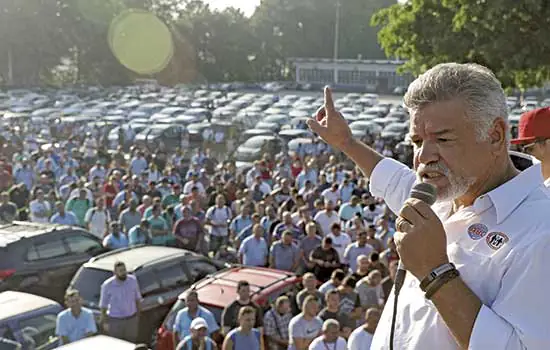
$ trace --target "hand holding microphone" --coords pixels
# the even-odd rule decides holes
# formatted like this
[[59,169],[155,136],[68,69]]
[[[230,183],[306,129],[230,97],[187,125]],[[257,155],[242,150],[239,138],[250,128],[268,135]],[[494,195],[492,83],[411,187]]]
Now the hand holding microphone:
[[421,280],[435,268],[449,262],[447,251],[447,244],[445,231],[441,221],[433,211],[430,206],[436,201],[436,189],[432,185],[425,183],[420,183],[415,185],[411,191],[410,198],[406,201],[399,214],[396,224],[397,231],[394,235],[394,239],[400,258],[400,262],[398,274],[405,275],[405,269]]

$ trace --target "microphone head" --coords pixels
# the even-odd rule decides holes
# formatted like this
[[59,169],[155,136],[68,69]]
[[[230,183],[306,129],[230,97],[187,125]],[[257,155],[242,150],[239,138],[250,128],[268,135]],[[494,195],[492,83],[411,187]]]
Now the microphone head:
[[410,194],[410,198],[414,198],[422,201],[426,203],[431,206],[436,202],[437,196],[437,192],[436,187],[428,183],[418,183],[413,186]]

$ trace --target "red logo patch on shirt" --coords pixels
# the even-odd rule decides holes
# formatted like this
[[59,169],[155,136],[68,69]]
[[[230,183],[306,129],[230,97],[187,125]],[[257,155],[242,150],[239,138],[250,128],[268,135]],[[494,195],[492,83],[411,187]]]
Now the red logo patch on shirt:
[[479,240],[483,238],[488,232],[488,228],[486,225],[478,223],[479,224],[474,224],[470,226],[469,226],[467,231],[470,238],[474,240]]

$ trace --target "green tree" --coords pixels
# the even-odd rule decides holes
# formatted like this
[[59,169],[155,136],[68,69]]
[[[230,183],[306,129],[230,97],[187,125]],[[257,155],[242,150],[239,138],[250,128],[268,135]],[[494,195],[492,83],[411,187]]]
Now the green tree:
[[524,89],[528,87],[543,84],[550,78],[550,64],[546,58],[550,45],[546,39],[550,33],[549,19],[550,9],[546,0],[530,0],[520,1],[508,0],[486,1],[450,0],[411,0],[403,4],[395,4],[376,13],[371,23],[382,28],[378,34],[379,40],[387,55],[409,60],[403,68],[417,75],[434,65],[443,62],[475,62],[490,67],[507,87],[518,87]]

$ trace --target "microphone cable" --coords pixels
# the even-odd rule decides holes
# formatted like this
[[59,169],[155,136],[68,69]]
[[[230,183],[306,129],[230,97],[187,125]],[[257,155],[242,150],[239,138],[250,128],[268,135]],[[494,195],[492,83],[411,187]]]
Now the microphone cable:
[[390,340],[389,349],[394,350],[394,341],[396,322],[397,313],[398,299],[401,289],[403,285],[406,274],[406,270],[402,269],[398,269],[396,273],[394,284],[394,297],[392,315],[391,325],[390,332]]

